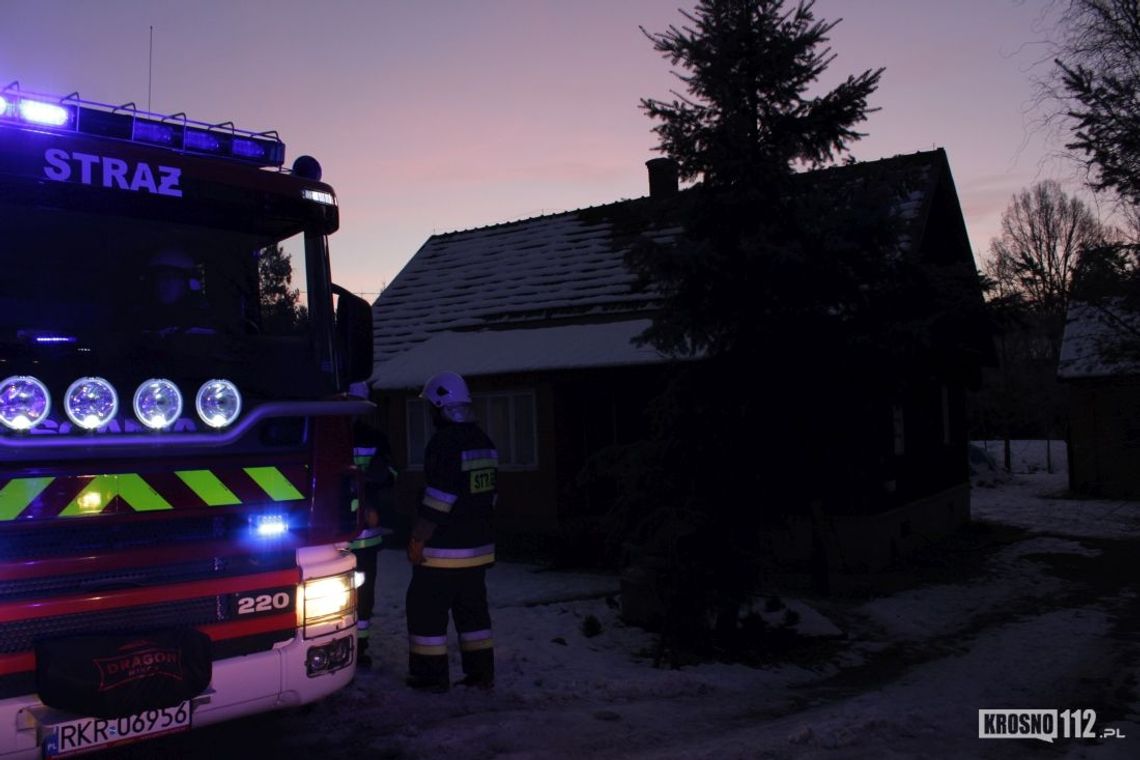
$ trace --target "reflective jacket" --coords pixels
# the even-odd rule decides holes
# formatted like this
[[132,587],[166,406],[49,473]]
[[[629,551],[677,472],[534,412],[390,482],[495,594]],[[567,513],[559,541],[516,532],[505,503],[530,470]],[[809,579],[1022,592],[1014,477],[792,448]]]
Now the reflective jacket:
[[457,568],[485,566],[494,563],[493,511],[496,500],[498,454],[491,439],[473,422],[447,424],[440,428],[429,442],[425,450],[425,490],[418,512],[420,518],[437,525],[424,548],[424,567]]
[[[363,473],[362,479],[364,490],[365,502],[375,509],[380,491],[385,488],[390,489],[396,478],[396,471],[388,462],[390,455],[387,448],[367,445],[359,445],[353,448],[354,463]],[[381,545],[383,537],[389,531],[380,526],[372,528],[365,526],[349,545],[351,549],[358,550]],[[352,502],[351,508],[354,513],[358,511],[361,499],[357,497]]]

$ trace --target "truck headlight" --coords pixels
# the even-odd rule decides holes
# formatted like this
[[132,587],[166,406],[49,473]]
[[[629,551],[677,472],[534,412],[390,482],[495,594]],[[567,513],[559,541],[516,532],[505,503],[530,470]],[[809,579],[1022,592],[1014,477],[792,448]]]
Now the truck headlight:
[[168,379],[153,378],[142,383],[134,394],[133,405],[136,416],[142,424],[153,430],[162,430],[171,426],[181,415],[183,403],[182,396],[176,385]]
[[96,430],[109,422],[116,415],[119,405],[118,396],[113,386],[105,379],[98,377],[85,377],[77,380],[68,387],[64,397],[64,408],[69,419],[80,428],[87,430]]
[[236,386],[231,381],[223,379],[212,379],[204,383],[197,392],[196,399],[196,409],[200,418],[211,428],[219,429],[227,426],[233,422],[240,414],[242,403],[241,395]]
[[0,423],[12,430],[21,431],[33,428],[46,418],[50,410],[50,395],[42,382],[32,376],[11,376],[0,382]]
[[324,634],[354,625],[356,604],[353,572],[307,580],[301,586],[299,596],[302,602],[301,607],[306,638]]

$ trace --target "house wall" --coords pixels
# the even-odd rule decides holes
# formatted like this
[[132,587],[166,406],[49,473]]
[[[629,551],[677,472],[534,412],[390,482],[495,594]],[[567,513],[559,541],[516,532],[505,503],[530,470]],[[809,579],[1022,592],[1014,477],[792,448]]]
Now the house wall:
[[649,433],[646,411],[650,400],[658,394],[662,385],[663,368],[659,366],[644,367],[619,367],[562,373],[552,380],[555,402],[554,408],[559,467],[559,515],[563,518],[602,515],[611,508],[614,492],[594,479],[581,479],[584,468],[596,466],[612,447],[644,439]]
[[[823,507],[835,527],[836,555],[847,568],[876,568],[968,520],[969,504],[965,394],[960,382],[933,376],[911,379],[904,394],[852,399],[850,416],[841,422],[856,432],[849,462],[822,464],[824,480],[837,485]],[[616,444],[630,443],[650,434],[646,408],[663,386],[663,366],[614,368],[474,378],[468,380],[473,394],[507,391],[529,391],[535,394],[537,464],[532,469],[501,469],[498,482],[497,530],[503,547],[532,549],[586,562],[604,561],[602,521],[616,496],[608,485],[580,477],[599,453]],[[410,526],[423,486],[422,470],[408,468],[406,403],[416,392],[387,393],[380,402],[396,462],[401,473],[395,490],[399,520],[394,527],[401,538]],[[810,524],[794,520],[785,536],[787,559],[810,557],[811,539]],[[903,453],[895,453],[895,405],[902,410]],[[762,445],[782,443],[778,436]],[[803,457],[819,457],[807,450]]]
[[767,552],[773,566],[789,570],[805,570],[822,564],[830,572],[873,572],[883,570],[900,559],[915,555],[939,539],[953,533],[970,521],[969,484],[965,483],[914,500],[875,514],[843,515],[794,516],[783,529],[768,531],[765,535]]
[[[559,531],[559,493],[564,479],[560,459],[563,454],[556,419],[556,396],[553,381],[543,375],[515,375],[467,379],[472,394],[508,391],[532,391],[535,396],[536,463],[533,467],[519,468],[504,467],[500,471],[497,483],[498,499],[496,510],[497,532],[508,536],[512,534],[553,535]],[[417,397],[417,391],[385,392],[379,400],[397,467],[401,473],[396,485],[397,525],[393,527],[402,537],[409,528],[424,486],[423,470],[409,466],[407,415],[407,402]]]
[[1140,379],[1115,378],[1074,383],[1070,388],[1070,431],[1068,444],[1070,489],[1076,493],[1089,496],[1125,499],[1140,499]]
[[[628,443],[647,434],[644,412],[648,401],[659,391],[661,367],[623,367],[468,378],[472,394],[506,391],[532,391],[535,395],[537,461],[535,468],[501,468],[498,479],[497,532],[508,541],[521,538],[553,541],[574,541],[597,531],[600,519],[612,504],[613,492],[601,483],[584,481],[579,477],[594,455],[615,444]],[[398,524],[394,527],[402,537],[409,527],[424,484],[422,470],[409,468],[406,402],[418,395],[413,391],[383,393],[378,401],[400,475],[396,488]]]
[[910,503],[969,481],[968,434],[965,407],[965,389],[952,378],[931,377],[913,384],[903,401],[904,451],[895,457],[894,469],[897,473],[897,504]]

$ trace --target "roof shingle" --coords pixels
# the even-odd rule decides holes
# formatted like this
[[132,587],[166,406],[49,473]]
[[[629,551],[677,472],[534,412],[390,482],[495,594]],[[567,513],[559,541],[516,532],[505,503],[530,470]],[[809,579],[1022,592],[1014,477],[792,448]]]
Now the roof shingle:
[[[373,307],[376,370],[373,381],[391,387],[383,378],[385,364],[438,334],[494,327],[502,339],[504,326],[516,325],[521,329],[573,320],[598,323],[644,316],[654,300],[653,293],[635,290],[635,276],[625,267],[625,253],[638,234],[665,243],[681,232],[677,224],[654,218],[652,199],[644,198],[430,237],[377,300]],[[937,162],[946,163],[941,150],[822,170],[804,175],[817,191],[831,193],[851,182],[882,175],[896,193],[896,210],[901,218],[920,226],[938,172],[930,170]],[[900,247],[909,246],[911,232],[905,228],[900,235]],[[629,230],[629,216],[636,230]]]

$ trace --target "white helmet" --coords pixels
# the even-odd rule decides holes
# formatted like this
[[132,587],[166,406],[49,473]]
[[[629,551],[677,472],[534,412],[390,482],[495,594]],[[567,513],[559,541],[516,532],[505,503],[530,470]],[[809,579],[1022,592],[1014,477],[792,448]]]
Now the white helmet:
[[146,265],[146,280],[154,298],[160,305],[173,306],[184,300],[190,294],[199,294],[203,287],[196,271],[195,261],[187,254],[177,249],[164,249],[149,259]]
[[453,372],[445,371],[435,375],[427,381],[419,396],[438,408],[458,404],[471,404],[471,398],[467,385],[461,376]]

